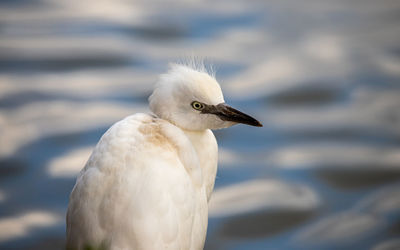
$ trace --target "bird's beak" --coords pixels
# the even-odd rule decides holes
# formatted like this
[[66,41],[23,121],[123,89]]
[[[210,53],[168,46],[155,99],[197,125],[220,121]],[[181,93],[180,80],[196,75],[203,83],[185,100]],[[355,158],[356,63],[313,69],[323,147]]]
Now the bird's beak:
[[209,113],[217,115],[221,120],[226,121],[230,121],[232,122],[245,124],[253,126],[262,127],[263,125],[258,121],[252,117],[240,111],[235,109],[224,103],[220,103],[222,104],[214,105],[207,105],[202,111],[202,113]]

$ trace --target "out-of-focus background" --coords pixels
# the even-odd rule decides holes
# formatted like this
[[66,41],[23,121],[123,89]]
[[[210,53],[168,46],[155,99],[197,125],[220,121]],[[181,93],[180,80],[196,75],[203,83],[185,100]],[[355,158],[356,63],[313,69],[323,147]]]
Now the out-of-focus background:
[[199,1],[97,1],[9,0],[0,2],[0,249],[63,249],[65,233],[65,215],[69,195],[78,172],[82,168],[99,138],[111,124],[132,113],[148,111],[147,99],[159,74],[166,71],[169,62],[193,56],[205,58],[214,65],[228,103],[257,117],[264,125],[262,129],[240,125],[215,132],[220,148],[219,168],[215,191],[210,207],[210,221],[205,249],[400,249],[400,1],[353,0]]

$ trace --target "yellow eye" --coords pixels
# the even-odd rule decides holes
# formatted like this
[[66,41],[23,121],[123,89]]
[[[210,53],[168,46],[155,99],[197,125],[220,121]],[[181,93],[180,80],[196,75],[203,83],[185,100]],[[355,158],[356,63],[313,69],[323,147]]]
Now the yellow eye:
[[202,103],[195,101],[191,103],[191,105],[194,109],[198,110],[202,110],[204,107],[204,105]]

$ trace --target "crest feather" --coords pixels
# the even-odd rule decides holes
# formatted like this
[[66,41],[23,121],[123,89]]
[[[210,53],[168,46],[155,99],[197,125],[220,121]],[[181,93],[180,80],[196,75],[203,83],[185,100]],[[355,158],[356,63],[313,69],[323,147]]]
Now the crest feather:
[[197,57],[192,57],[189,57],[181,59],[176,62],[170,63],[168,67],[173,68],[177,66],[184,66],[199,72],[205,73],[209,75],[214,78],[215,78],[215,70],[212,64],[208,63],[207,62],[207,67],[204,59]]

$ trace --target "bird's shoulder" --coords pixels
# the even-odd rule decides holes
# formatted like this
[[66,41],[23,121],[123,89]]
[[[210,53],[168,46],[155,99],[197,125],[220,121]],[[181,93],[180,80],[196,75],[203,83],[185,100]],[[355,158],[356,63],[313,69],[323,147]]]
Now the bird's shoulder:
[[138,161],[143,165],[145,161],[151,161],[155,160],[167,162],[179,160],[179,161],[191,175],[198,171],[199,167],[199,160],[195,149],[190,140],[180,128],[167,121],[150,114],[139,113],[127,117],[111,126],[108,130],[102,137],[96,146],[85,168],[89,168],[95,166],[100,169],[107,168],[111,168],[114,166],[134,165],[138,166]]
[[[146,148],[161,148],[173,151],[176,146],[176,140],[184,140],[184,134],[172,124],[151,114],[138,113],[127,117],[111,126],[109,130],[103,135],[99,142],[100,145],[114,146],[126,150],[130,149],[135,150],[142,150]],[[174,136],[168,136],[173,129]]]

